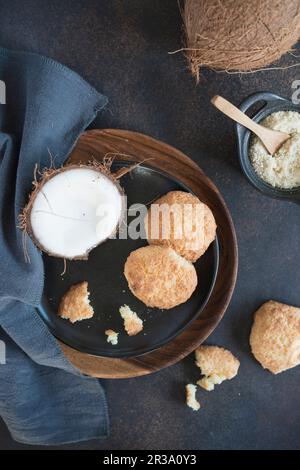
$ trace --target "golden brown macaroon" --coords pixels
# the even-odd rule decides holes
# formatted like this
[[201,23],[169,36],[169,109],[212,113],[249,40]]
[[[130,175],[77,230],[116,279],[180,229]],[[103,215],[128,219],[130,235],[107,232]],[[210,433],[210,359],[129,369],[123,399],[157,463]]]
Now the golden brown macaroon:
[[188,261],[179,255],[171,248],[156,246],[148,246],[138,249],[132,252],[127,259],[125,264],[124,273],[131,291],[136,297],[150,307],[155,307],[163,309],[169,309],[187,301],[191,296],[197,285],[197,275],[194,266]]
[[69,290],[65,294],[62,299],[60,304],[58,313],[62,318],[67,319],[72,323],[93,317],[94,312],[89,302],[88,282],[84,281],[84,282],[71,286]]
[[148,242],[153,245],[161,245],[171,247],[179,254],[191,262],[195,262],[199,257],[203,255],[215,238],[216,234],[216,223],[213,214],[207,205],[203,203],[195,196],[190,193],[181,191],[171,191],[157,200],[151,205],[145,218],[145,226]]
[[256,312],[250,336],[250,343],[252,352],[257,360],[263,367],[275,374],[294,367],[300,364],[300,308],[295,307],[274,301],[268,301],[261,306]]
[[201,370],[201,372],[205,377],[199,380],[197,384],[208,391],[214,390],[214,385],[222,383],[225,380],[229,380],[237,375],[240,363],[238,359],[229,351],[223,348],[215,346],[211,346],[201,345],[195,352],[196,364]]

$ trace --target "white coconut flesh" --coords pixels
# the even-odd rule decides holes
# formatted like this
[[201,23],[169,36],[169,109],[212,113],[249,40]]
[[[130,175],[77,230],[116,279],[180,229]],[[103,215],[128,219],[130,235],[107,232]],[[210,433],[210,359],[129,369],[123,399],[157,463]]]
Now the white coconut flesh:
[[89,251],[111,236],[115,232],[120,220],[122,212],[122,195],[118,187],[109,177],[97,170],[88,168],[73,168],[58,173],[47,181],[36,195],[30,211],[30,224],[33,237],[41,248],[49,254],[68,259],[85,257]]

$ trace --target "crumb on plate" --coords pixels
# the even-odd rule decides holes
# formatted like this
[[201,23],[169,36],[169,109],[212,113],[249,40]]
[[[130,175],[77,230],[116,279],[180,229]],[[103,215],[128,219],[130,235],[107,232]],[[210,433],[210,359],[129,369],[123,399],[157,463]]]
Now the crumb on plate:
[[118,343],[118,337],[119,333],[114,331],[115,330],[109,329],[105,331],[105,333],[107,336],[107,342],[112,344],[113,345],[117,345]]
[[58,313],[61,318],[68,319],[72,323],[93,317],[94,311],[90,304],[89,297],[88,284],[85,280],[84,282],[71,286],[69,290],[65,293],[60,303]]
[[124,321],[124,327],[128,335],[131,336],[137,335],[139,333],[143,330],[143,321],[136,313],[132,311],[128,305],[123,305],[125,306],[121,306],[119,310],[120,314]]

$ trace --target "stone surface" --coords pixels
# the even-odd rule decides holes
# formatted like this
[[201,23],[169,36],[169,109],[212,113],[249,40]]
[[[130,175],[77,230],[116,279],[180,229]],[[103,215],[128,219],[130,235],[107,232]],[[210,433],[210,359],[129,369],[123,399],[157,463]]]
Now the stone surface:
[[[254,91],[269,90],[290,98],[292,80],[299,79],[300,68],[260,72],[240,76],[204,71],[199,86],[195,83],[181,54],[171,55],[167,53],[181,47],[182,29],[177,0],[112,0],[108,1],[86,0],[81,2],[52,0],[0,0],[0,44],[6,47],[32,51],[47,55],[71,67],[109,97],[110,105],[92,126],[97,127],[114,127],[140,131],[165,141],[184,151],[198,163],[217,185],[231,210],[239,242],[239,275],[233,299],[223,321],[209,339],[208,343],[223,346],[231,350],[242,362],[237,378],[223,384],[212,393],[198,392],[202,407],[198,414],[184,406],[184,385],[198,379],[199,374],[192,357],[166,370],[145,378],[105,382],[111,415],[111,438],[101,442],[88,442],[63,448],[98,449],[292,449],[299,448],[300,434],[299,385],[300,368],[293,369],[276,377],[263,370],[251,355],[248,340],[254,311],[263,302],[271,298],[300,306],[299,290],[300,276],[299,224],[300,220],[299,206],[266,198],[249,185],[239,169],[233,124],[210,105],[210,98],[218,93],[237,103]],[[2,423],[0,429],[0,449],[24,449],[28,447],[13,442]]]

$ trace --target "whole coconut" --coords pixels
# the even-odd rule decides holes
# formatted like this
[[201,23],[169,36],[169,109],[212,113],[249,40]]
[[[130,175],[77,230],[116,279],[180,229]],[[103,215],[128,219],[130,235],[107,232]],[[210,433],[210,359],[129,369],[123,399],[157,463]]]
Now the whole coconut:
[[261,68],[277,60],[295,44],[300,36],[300,0],[186,0],[183,13],[186,35],[186,53],[190,62],[191,70],[198,80],[201,67],[205,66],[216,70],[237,71],[250,71]]

